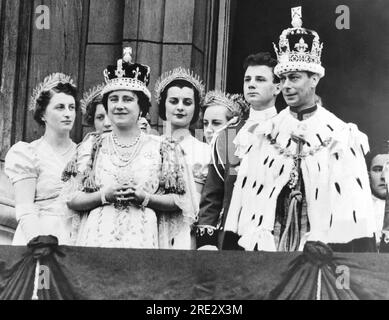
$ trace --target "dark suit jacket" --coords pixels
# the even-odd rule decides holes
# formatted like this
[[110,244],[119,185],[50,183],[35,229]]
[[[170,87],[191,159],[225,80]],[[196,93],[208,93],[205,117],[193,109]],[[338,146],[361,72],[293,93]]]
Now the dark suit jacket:
[[237,175],[235,168],[240,165],[240,159],[234,155],[236,150],[233,141],[239,131],[245,123],[243,120],[235,125],[230,126],[219,133],[213,148],[213,160],[209,167],[207,179],[203,189],[200,205],[200,209],[197,233],[197,247],[208,245],[214,245],[224,249],[238,249],[236,235],[231,235],[233,239],[229,236],[225,237],[223,229],[231,199],[234,185]]

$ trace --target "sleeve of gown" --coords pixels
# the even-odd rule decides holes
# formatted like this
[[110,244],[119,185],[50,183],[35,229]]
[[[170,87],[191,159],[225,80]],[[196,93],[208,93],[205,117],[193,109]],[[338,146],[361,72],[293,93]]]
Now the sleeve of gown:
[[78,193],[82,192],[83,188],[83,182],[87,168],[91,159],[92,150],[95,139],[94,135],[89,135],[84,138],[83,142],[78,145],[76,155],[72,160],[67,166],[63,173],[62,177],[65,182],[63,190],[63,194],[65,197],[65,201],[68,202],[72,200]]
[[[83,184],[85,177],[85,173],[86,171],[92,156],[92,151],[96,138],[93,134],[89,134],[84,139],[77,147],[77,151],[75,156],[65,169],[62,175],[62,177],[64,184],[62,191],[62,196],[65,202],[69,202],[70,201],[83,191]],[[71,238],[70,243],[73,245],[77,245],[77,240],[83,225],[86,221],[89,212],[83,212],[73,211]]]
[[32,147],[28,143],[22,142],[18,142],[9,150],[5,158],[5,165],[4,170],[5,174],[9,177],[10,181],[14,184],[19,181],[31,178],[37,178],[39,173],[38,166],[38,159]]
[[[11,181],[14,184],[23,180],[33,178],[37,178],[39,173],[38,166],[38,159],[32,147],[28,143],[22,142],[17,142],[8,152],[5,159],[5,166],[4,171]],[[39,221],[38,217],[39,211],[37,207],[34,203],[16,203],[15,208],[16,218],[27,242],[35,237],[40,235]]]
[[185,160],[183,151],[179,145],[175,143],[171,143],[165,140],[161,142],[162,167],[161,172],[161,183],[164,189],[165,194],[172,194],[175,204],[181,209],[184,219],[187,223],[192,224],[196,221],[198,212],[199,204],[196,194],[196,188],[193,175],[186,161]]

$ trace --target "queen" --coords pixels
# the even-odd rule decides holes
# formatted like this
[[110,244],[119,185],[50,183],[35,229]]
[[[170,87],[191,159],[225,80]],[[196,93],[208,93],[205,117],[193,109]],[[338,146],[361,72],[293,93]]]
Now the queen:
[[92,135],[79,146],[76,160],[63,174],[69,188],[67,204],[73,210],[80,212],[74,222],[75,237],[75,244],[82,246],[136,248],[159,248],[157,213],[161,210],[165,212],[179,212],[185,220],[194,221],[196,207],[192,196],[194,187],[181,150],[178,146],[158,137],[143,133],[138,126],[139,118],[146,115],[150,106],[150,93],[147,88],[151,71],[148,66],[131,62],[131,48],[125,48],[123,58],[118,60],[116,65],[108,66],[104,72],[106,84],[102,91],[103,103],[112,124],[112,132]]

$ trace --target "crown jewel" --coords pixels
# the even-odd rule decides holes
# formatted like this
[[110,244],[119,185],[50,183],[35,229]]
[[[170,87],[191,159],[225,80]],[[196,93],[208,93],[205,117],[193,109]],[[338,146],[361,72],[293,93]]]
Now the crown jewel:
[[187,70],[181,67],[179,67],[164,73],[157,81],[155,85],[155,96],[158,103],[160,103],[161,95],[164,90],[172,81],[177,80],[183,80],[188,82],[192,84],[196,89],[199,93],[200,99],[202,101],[204,97],[205,93],[205,88],[199,76],[194,74],[193,71]]
[[279,48],[273,43],[276,54],[277,55],[278,63],[274,70],[275,74],[279,76],[283,73],[291,71],[309,71],[317,74],[321,77],[323,77],[325,73],[325,69],[321,64],[321,56],[323,47],[323,43],[320,43],[319,35],[315,31],[306,29],[302,27],[302,20],[301,7],[292,8],[292,28],[285,29],[280,36],[279,41]]
[[103,82],[102,84],[95,86],[83,94],[83,99],[80,100],[81,109],[83,114],[85,114],[87,110],[87,109],[94,100],[99,97],[101,98],[101,92],[105,85]]
[[48,91],[54,88],[60,83],[64,84],[68,83],[74,87],[75,88],[76,87],[74,84],[73,79],[69,76],[62,73],[52,73],[44,78],[43,82],[42,82],[34,89],[32,94],[30,103],[29,108],[30,111],[34,111],[36,107],[36,104],[37,100],[42,93],[43,92]]
[[221,105],[226,107],[232,114],[232,116],[237,116],[241,117],[248,112],[249,106],[247,102],[246,102],[241,94],[231,94],[225,93],[219,90],[215,90],[213,91],[209,91],[206,95],[204,99],[204,107],[207,107],[217,105]]
[[149,66],[137,63],[132,63],[132,47],[125,47],[123,50],[123,58],[117,60],[117,65],[111,65],[106,68],[103,73],[106,84],[102,90],[101,95],[103,95],[106,93],[117,90],[123,90],[140,91],[144,93],[150,100],[151,96],[150,92],[147,88],[150,81],[150,68]]

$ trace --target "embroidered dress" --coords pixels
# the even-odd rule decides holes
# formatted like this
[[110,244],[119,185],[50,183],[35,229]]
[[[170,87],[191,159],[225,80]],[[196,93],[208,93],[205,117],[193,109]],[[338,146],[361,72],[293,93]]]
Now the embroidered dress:
[[324,108],[319,106],[313,116],[301,121],[293,117],[288,107],[264,126],[258,126],[254,131],[251,148],[241,163],[224,230],[235,232],[241,237],[238,244],[247,250],[277,251],[277,246],[273,235],[277,201],[283,188],[294,181],[296,165],[294,157],[298,152],[294,136],[305,141],[299,153],[301,162],[300,167],[304,187],[303,196],[305,200],[310,229],[299,242],[301,251],[306,241],[321,241],[325,243],[346,243],[359,238],[372,237],[375,230],[370,188],[364,156],[369,149],[367,138],[355,125],[345,123]]
[[[101,136],[93,135],[85,140],[79,147],[77,158],[77,178],[69,180],[69,187],[80,192],[87,184],[92,176],[97,190],[118,183],[134,183],[142,186],[145,191],[152,194],[162,194],[171,193],[175,203],[183,210],[178,214],[183,221],[194,222],[195,210],[190,190],[193,186],[187,185],[188,178],[183,176],[187,173],[181,150],[156,136],[141,134],[139,141],[125,158],[119,159],[115,149],[115,144],[112,133]],[[75,221],[74,226],[78,233],[76,245],[83,246],[133,248],[160,248],[160,240],[158,232],[158,221],[156,212],[150,208],[142,208],[137,205],[130,203],[122,206],[113,204],[100,206],[83,215],[80,221]],[[175,226],[170,226],[170,233],[165,236],[169,239],[174,237],[181,231]],[[88,174],[88,167],[92,163],[92,170]],[[178,185],[181,178],[183,186]],[[73,190],[71,197],[76,196]]]
[[191,135],[188,135],[181,141],[179,143],[184,152],[186,161],[192,171],[195,182],[200,184],[204,184],[207,177],[208,171],[208,166],[211,160],[211,149],[209,145],[205,143],[200,141]]
[[[40,235],[52,235],[58,238],[59,244],[64,245],[70,244],[72,225],[72,213],[67,206],[61,192],[64,184],[61,180],[61,175],[66,165],[73,157],[76,151],[76,144],[72,143],[70,147],[63,156],[55,152],[43,137],[30,143],[19,142],[12,146],[5,158],[5,172],[13,184],[25,179],[36,178],[36,188],[34,205],[36,209],[38,229]],[[27,239],[19,223],[16,230],[13,241],[13,245],[26,245],[30,239]],[[16,217],[18,222],[23,214],[16,208]]]
[[[192,230],[193,224],[197,218],[200,199],[201,194],[195,189],[194,182],[200,184],[204,184],[208,173],[208,168],[211,158],[211,153],[209,145],[200,141],[189,134],[183,140],[179,142],[179,144],[183,151],[185,156],[185,162],[191,175],[192,185],[192,191],[195,209],[195,216],[193,221],[184,220],[180,213],[173,214],[169,213],[162,213],[160,216],[160,220],[159,227],[161,248],[168,249],[196,249],[195,236]],[[168,230],[173,227],[182,231],[174,237],[170,236],[171,232]]]

